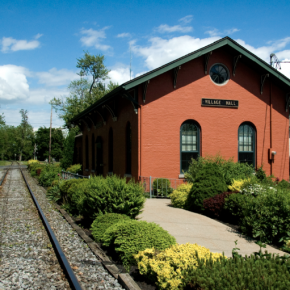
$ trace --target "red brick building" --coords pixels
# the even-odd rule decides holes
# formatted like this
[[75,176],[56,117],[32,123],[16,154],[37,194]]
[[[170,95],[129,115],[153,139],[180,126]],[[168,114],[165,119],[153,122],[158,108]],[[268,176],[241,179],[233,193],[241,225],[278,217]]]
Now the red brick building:
[[219,153],[226,158],[234,157],[234,161],[247,162],[258,168],[262,165],[266,172],[288,180],[289,176],[289,117],[290,80],[278,71],[231,39],[226,37],[123,84],[111,92],[74,118],[71,122],[80,126],[83,135],[76,138],[75,161],[83,164],[84,174],[101,174],[105,176],[112,173],[122,176],[134,177],[136,181],[141,176],[150,176],[172,178],[182,178],[191,158]]

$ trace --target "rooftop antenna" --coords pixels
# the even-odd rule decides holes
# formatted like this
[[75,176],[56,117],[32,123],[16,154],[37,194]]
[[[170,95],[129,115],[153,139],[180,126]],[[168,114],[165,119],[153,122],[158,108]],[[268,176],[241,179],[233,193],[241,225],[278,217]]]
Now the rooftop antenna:
[[281,65],[279,64],[284,63],[290,63],[290,61],[279,61],[279,60],[275,54],[273,53],[271,54],[270,55],[270,65],[275,68],[281,70]]
[[131,67],[132,58],[131,53],[131,43],[130,46],[130,81],[131,79],[131,70],[132,72]]

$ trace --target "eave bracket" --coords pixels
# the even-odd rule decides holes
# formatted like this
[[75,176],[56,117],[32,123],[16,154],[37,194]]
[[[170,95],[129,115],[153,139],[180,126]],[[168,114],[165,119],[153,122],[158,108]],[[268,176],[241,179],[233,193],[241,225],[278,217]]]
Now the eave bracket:
[[286,96],[286,111],[287,113],[290,105],[290,93],[287,93]]
[[150,80],[149,80],[143,83],[143,103],[145,103],[146,99],[147,88],[149,83],[150,83]]
[[[83,119],[78,120],[82,122],[86,125],[88,131],[90,131],[90,127],[89,127],[87,122]],[[80,123],[79,124],[80,126]]]
[[265,75],[261,75],[261,86],[260,93],[262,96],[263,92],[263,89],[266,78],[269,77],[269,74],[263,74]]
[[112,117],[113,121],[117,121],[117,117],[115,113],[112,108],[108,105],[106,104],[107,105],[103,105],[102,108],[106,108],[110,113]]
[[212,53],[212,51],[209,52],[209,53],[205,55],[205,75],[207,75],[208,69],[208,65],[209,59]]
[[233,66],[233,76],[235,76],[236,69],[237,65],[239,59],[243,57],[242,56],[241,54],[239,55],[234,57]]
[[128,95],[124,93],[122,96],[124,98],[130,101],[133,107],[135,113],[138,114],[138,106],[139,106],[138,102],[136,102],[133,98]]
[[105,124],[106,126],[106,122],[103,116],[99,111],[95,110],[94,113],[97,113],[101,118],[104,126]]
[[178,72],[181,68],[181,66],[177,66],[179,67],[174,68],[173,72],[173,76],[174,80],[173,78],[173,84],[175,90],[176,87],[177,80]]

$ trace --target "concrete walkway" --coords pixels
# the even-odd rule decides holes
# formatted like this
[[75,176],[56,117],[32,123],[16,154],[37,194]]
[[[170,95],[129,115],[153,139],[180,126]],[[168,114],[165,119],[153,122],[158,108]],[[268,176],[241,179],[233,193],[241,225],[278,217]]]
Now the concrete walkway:
[[[249,255],[260,249],[255,243],[255,241],[242,235],[231,228],[217,221],[203,215],[181,209],[170,207],[170,199],[147,199],[142,214],[138,216],[138,219],[159,224],[173,236],[174,236],[179,244],[190,243],[194,243],[208,248],[212,252],[224,253],[227,257],[232,257],[232,250],[235,246],[234,240],[238,240],[239,253],[242,255]],[[266,250],[270,253],[278,253],[281,255],[285,254],[285,253],[267,245]]]

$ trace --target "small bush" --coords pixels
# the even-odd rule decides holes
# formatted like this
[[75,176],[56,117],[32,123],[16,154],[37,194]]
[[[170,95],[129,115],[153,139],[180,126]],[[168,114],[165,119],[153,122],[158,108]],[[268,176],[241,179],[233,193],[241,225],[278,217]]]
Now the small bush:
[[79,200],[78,205],[78,209],[81,215],[92,220],[94,220],[99,214],[112,213],[117,213],[124,214],[134,219],[140,212],[144,205],[145,200],[143,187],[138,183],[136,183],[131,180],[127,183],[125,178],[120,178],[116,176],[108,176],[105,178],[98,176],[89,179]]
[[290,194],[284,190],[280,189],[274,192],[274,191],[270,189],[266,191],[266,193],[255,196],[251,195],[233,194],[228,197],[225,202],[225,209],[229,211],[232,215],[236,217],[243,233],[249,236],[256,238],[265,243],[280,243],[289,238],[290,236]]
[[80,174],[82,171],[82,165],[80,164],[76,164],[72,165],[66,169],[66,171],[72,173],[76,173]]
[[171,194],[173,190],[171,187],[170,180],[168,179],[162,178],[158,178],[153,181],[153,189],[154,195],[166,197],[170,194]]
[[37,160],[28,160],[27,163],[28,165],[38,163],[40,162]]
[[225,198],[226,198],[231,194],[234,192],[225,192],[204,200],[203,202],[203,206],[205,210],[205,213],[211,217],[214,217],[227,218],[227,212],[224,211]]
[[182,184],[175,190],[173,192],[170,196],[172,206],[178,208],[185,208],[185,205],[190,191],[192,186],[192,184],[188,183],[184,184]]
[[104,246],[108,247],[112,247],[119,256],[124,265],[128,267],[131,264],[136,264],[134,257],[138,252],[143,251],[148,248],[154,248],[157,250],[164,250],[172,245],[176,243],[175,238],[171,236],[168,232],[158,225],[154,223],[149,223],[145,221],[127,220],[129,221],[123,221],[113,225],[107,229],[101,240]]
[[279,187],[277,188],[284,189],[290,189],[290,183],[283,179],[283,180],[279,182],[277,186]]
[[189,194],[188,199],[186,203],[186,208],[195,211],[200,212],[204,211],[203,200],[214,196],[223,192],[227,191],[227,186],[224,179],[222,174],[217,164],[213,163],[209,163],[204,166],[196,176],[195,181],[193,185]]
[[209,155],[204,157],[200,157],[196,160],[192,159],[188,172],[184,175],[189,182],[194,183],[199,173],[203,168],[209,164],[216,164],[220,170],[222,174],[227,185],[231,185],[233,179],[246,179],[253,176],[254,171],[253,167],[245,163],[234,162],[232,157],[227,160],[218,154],[214,156]]
[[60,192],[62,199],[63,203],[63,207],[70,213],[75,215],[79,215],[80,213],[78,209],[79,205],[79,203],[81,200],[88,183],[88,179],[71,179],[69,180],[64,180],[59,183]]
[[196,268],[198,264],[197,260],[198,258],[208,259],[211,257],[213,261],[220,259],[223,255],[216,253],[211,253],[209,249],[195,244],[188,244],[180,244],[174,245],[160,252],[155,249],[147,249],[138,253],[138,254],[134,256],[137,262],[138,268],[141,274],[146,276],[150,280],[156,283],[159,289],[182,289],[185,284],[185,276],[181,273],[190,268]]
[[97,242],[100,242],[106,230],[112,225],[124,220],[129,220],[131,219],[127,216],[122,214],[112,213],[106,213],[108,214],[100,215],[94,220],[94,221],[91,226],[92,235]]
[[256,173],[256,177],[259,181],[263,181],[262,182],[267,180],[267,177],[265,171],[264,171],[262,166],[259,168],[258,169]]
[[28,165],[28,169],[31,175],[32,177],[33,175],[33,177],[37,175],[37,171],[38,169],[42,169],[46,166],[42,164],[37,163],[39,162],[34,162]]
[[60,173],[61,175],[61,171],[60,167],[57,167],[53,165],[47,164],[42,168],[41,173],[39,178],[39,182],[42,186],[47,187],[51,186],[52,182],[57,179],[59,179]]
[[235,257],[234,259],[225,259],[221,258],[215,262],[211,259],[206,260],[198,259],[198,267],[193,267],[182,273],[185,278],[186,289],[212,289],[219,290],[232,289],[241,290],[274,289],[285,290],[290,289],[290,272],[289,274],[290,263],[289,258],[268,254],[266,257],[252,256],[244,258]]

